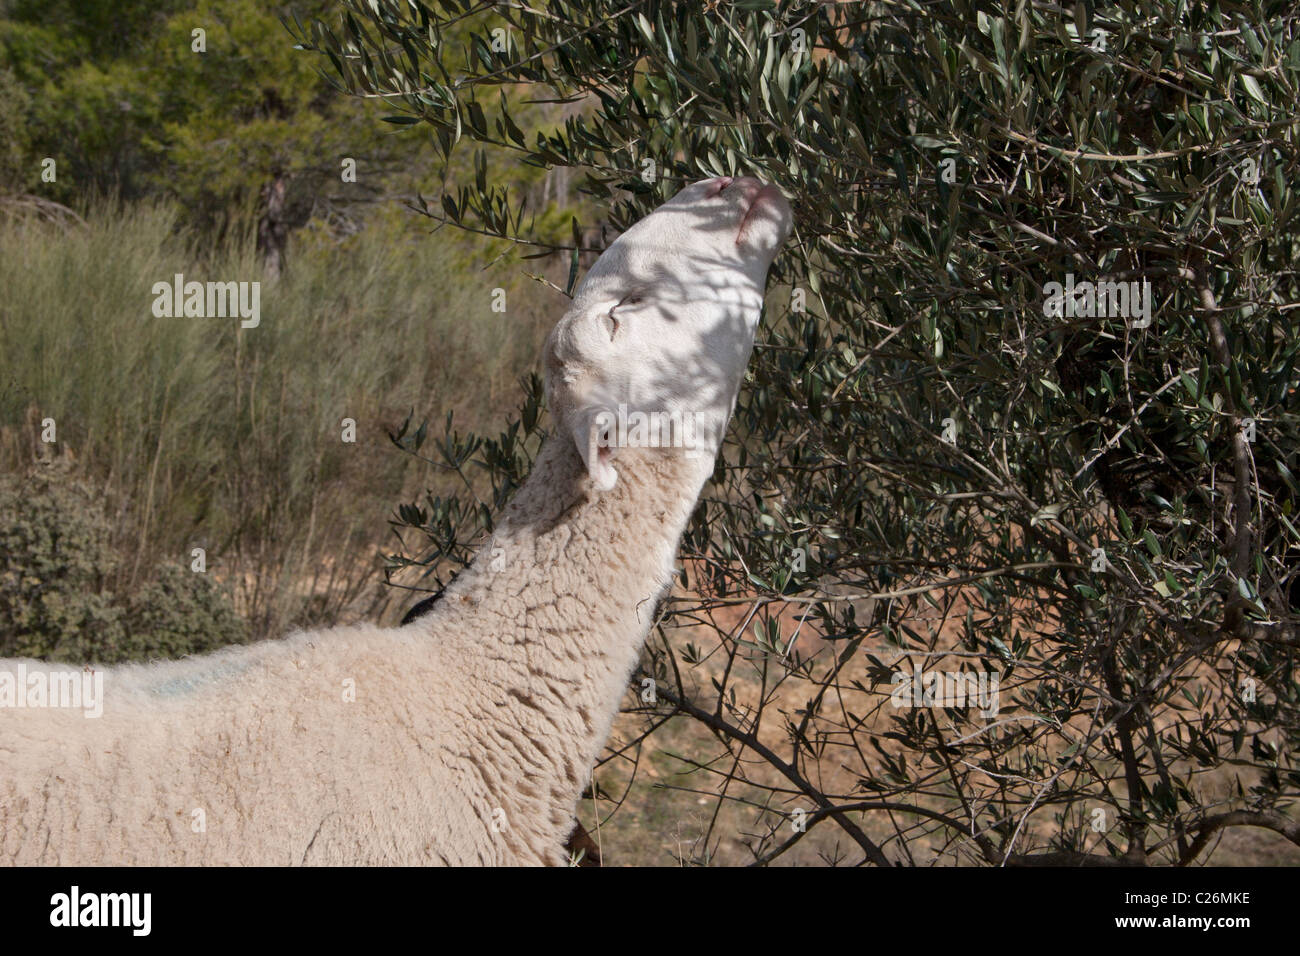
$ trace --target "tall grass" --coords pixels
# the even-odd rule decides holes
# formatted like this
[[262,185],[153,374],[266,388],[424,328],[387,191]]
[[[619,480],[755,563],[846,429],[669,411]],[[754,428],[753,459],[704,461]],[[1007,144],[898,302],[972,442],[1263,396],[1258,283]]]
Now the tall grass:
[[[65,228],[29,219],[0,221],[0,468],[20,470],[42,455],[60,454],[100,484],[115,510],[123,562],[121,586],[132,587],[161,556],[189,564],[191,548],[205,548],[210,570],[229,587],[258,635],[338,617],[372,579],[388,516],[406,491],[431,477],[389,443],[384,432],[412,409],[439,422],[451,408],[465,424],[481,427],[513,402],[513,382],[534,360],[545,323],[535,295],[505,278],[519,270],[503,264],[482,272],[462,237],[429,236],[399,221],[382,224],[339,243],[308,229],[291,248],[287,274],[274,281],[262,274],[247,228],[213,249],[180,228],[174,211],[163,205],[104,206],[88,211],[85,226]],[[188,280],[261,281],[261,324],[244,330],[237,318],[155,318],[151,286],[178,273]],[[43,419],[55,419],[58,444],[41,445],[38,434]],[[506,287],[510,312],[492,313],[491,289]],[[344,418],[356,421],[356,443],[342,441]]]

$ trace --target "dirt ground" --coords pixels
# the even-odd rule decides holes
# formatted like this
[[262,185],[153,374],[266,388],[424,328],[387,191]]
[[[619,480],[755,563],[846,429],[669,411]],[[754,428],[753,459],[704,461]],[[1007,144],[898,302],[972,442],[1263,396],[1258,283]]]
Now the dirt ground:
[[[759,806],[727,800],[720,807],[715,794],[722,773],[730,769],[731,758],[704,725],[680,715],[659,728],[638,753],[610,760],[595,772],[600,791],[622,802],[616,809],[611,801],[584,801],[579,818],[600,846],[605,865],[747,865],[754,860],[760,830],[775,825],[784,827],[778,842],[791,834],[788,812],[800,806],[811,811],[813,805],[802,796],[774,803],[761,788],[732,783],[727,793],[782,812],[765,814],[766,824],[759,824]],[[1199,860],[1201,866],[1300,866],[1300,848],[1277,834],[1262,829],[1236,828],[1226,831]],[[821,865],[858,862],[862,852],[833,822],[823,822],[776,861],[774,865]],[[983,865],[968,848],[941,845],[939,834],[914,833],[905,842],[913,865]],[[774,710],[795,711],[806,697],[807,685],[788,685],[792,691],[769,705],[760,740],[786,758],[792,750]],[[819,782],[827,792],[851,792],[863,766],[839,766],[829,757],[818,765]],[[913,816],[875,812],[855,815],[854,819],[877,843],[891,837],[894,827],[916,823]],[[674,647],[682,648],[689,640],[702,649],[718,645],[719,631],[697,624],[677,628],[669,635]],[[1046,849],[1052,824],[1050,812],[1033,818],[1018,851]],[[711,707],[717,697],[707,678],[721,676],[721,667],[709,663],[690,670],[701,706]],[[623,713],[616,722],[611,745],[633,738],[647,718],[642,714]],[[1222,767],[1200,780],[1203,791],[1227,796],[1234,780],[1231,770]],[[811,654],[827,646],[813,628],[805,625],[795,646],[800,653]],[[744,768],[756,781],[786,783],[769,765],[757,760]],[[757,697],[758,685],[735,669],[729,681],[739,687],[742,701],[748,692]],[[867,736],[886,731],[889,711],[886,706],[860,732]],[[733,630],[747,610],[739,606],[719,618],[720,630]],[[889,697],[889,685],[872,688],[855,713],[871,712],[870,696]],[[964,615],[964,608],[934,621],[941,632]],[[782,614],[783,634],[793,634],[798,615]],[[900,855],[895,842],[887,852],[894,859]],[[632,758],[638,760],[632,780]]]

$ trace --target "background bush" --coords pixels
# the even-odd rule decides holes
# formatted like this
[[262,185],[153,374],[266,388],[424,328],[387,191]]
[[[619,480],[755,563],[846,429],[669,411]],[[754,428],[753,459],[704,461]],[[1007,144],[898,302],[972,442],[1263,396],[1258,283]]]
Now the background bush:
[[206,576],[170,564],[151,569],[146,584],[132,595],[115,594],[109,587],[119,559],[111,544],[111,524],[102,497],[55,465],[25,477],[0,476],[0,657],[37,657],[52,661],[108,663],[188,655],[247,640],[247,624],[234,612],[222,591]]

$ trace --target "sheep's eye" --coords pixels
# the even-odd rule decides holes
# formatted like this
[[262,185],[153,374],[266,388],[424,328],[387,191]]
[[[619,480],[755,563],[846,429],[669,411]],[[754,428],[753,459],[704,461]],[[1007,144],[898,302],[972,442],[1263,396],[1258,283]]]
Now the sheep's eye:
[[611,342],[619,329],[619,320],[616,316],[617,310],[638,305],[646,300],[646,296],[638,293],[628,295],[612,306],[604,318],[608,325]]

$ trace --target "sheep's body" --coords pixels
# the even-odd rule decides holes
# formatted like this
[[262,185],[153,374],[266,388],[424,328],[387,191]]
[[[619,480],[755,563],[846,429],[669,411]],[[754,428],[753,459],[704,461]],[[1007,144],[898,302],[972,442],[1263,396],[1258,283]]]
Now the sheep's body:
[[[430,651],[400,632],[357,627],[221,651],[203,658],[147,667],[112,668],[105,673],[106,708],[102,717],[88,720],[72,710],[22,710],[8,716],[1,756],[6,770],[0,789],[4,859],[19,864],[284,864],[306,862],[414,862],[428,835],[408,830],[409,842],[397,842],[384,823],[403,816],[410,827],[436,822],[426,813],[412,813],[436,770],[436,755],[421,755],[410,742],[428,713],[411,712],[403,724],[391,722],[392,701],[361,692],[355,704],[343,703],[344,675],[376,693],[395,676],[382,665],[401,659],[403,680],[426,674]],[[340,843],[339,813],[349,814],[356,823],[350,846]],[[410,761],[413,751],[424,760],[407,763],[403,787],[392,788],[401,761]],[[328,766],[313,766],[313,759],[329,751]]]
[[[308,633],[188,660],[105,669],[101,718],[61,709],[0,709],[0,861],[21,864],[558,864],[593,763],[604,743],[662,592],[668,585],[679,538],[713,462],[752,343],[767,267],[789,228],[789,207],[750,180],[725,197],[729,180],[695,185],[622,236],[593,268],[547,346],[547,387],[557,428],[481,554],[446,588],[432,612],[394,630],[363,626]],[[707,438],[701,449],[620,448],[615,456],[595,431],[595,410],[614,400],[640,401],[658,388],[667,407],[700,409]],[[681,288],[615,323],[615,285],[631,286],[665,262]]]
[[675,546],[705,472],[682,458],[649,459],[609,493],[589,498],[582,489],[582,461],[567,443],[550,442],[480,558],[447,588],[438,611],[401,628],[351,627],[308,633],[177,662],[106,669],[103,716],[90,720],[73,710],[8,711],[0,744],[0,858],[19,864],[388,864],[559,863],[590,768],[606,738],[660,590],[667,585]]

